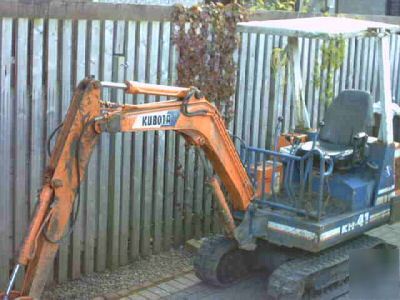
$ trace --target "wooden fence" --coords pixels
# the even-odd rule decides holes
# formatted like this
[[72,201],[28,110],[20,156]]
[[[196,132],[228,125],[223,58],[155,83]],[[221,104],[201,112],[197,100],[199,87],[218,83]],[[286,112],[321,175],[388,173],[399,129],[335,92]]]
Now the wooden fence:
[[[172,85],[176,79],[177,50],[171,43],[172,26],[167,17],[172,8],[105,5],[95,6],[91,3],[59,7],[22,4],[0,4],[0,178],[0,289],[4,288],[11,267],[35,205],[43,171],[47,161],[46,142],[51,132],[61,121],[68,107],[74,87],[80,79],[91,74],[101,80],[114,81],[133,80]],[[54,265],[53,278],[60,282],[86,274],[120,266],[142,255],[147,255],[169,249],[192,237],[200,237],[219,230],[212,195],[204,180],[203,166],[194,150],[185,148],[183,139],[172,132],[103,135],[90,161],[87,178],[82,188],[82,202],[79,217],[72,235],[62,244]],[[290,121],[290,82],[276,80],[272,86],[276,97],[269,94],[271,82],[270,61],[272,48],[286,44],[285,38],[242,33],[242,43],[237,56],[239,64],[235,111],[235,122],[230,128],[252,145],[266,146],[272,134],[272,126],[277,115],[282,114]],[[350,40],[344,66],[336,75],[335,92],[348,86],[377,91],[373,43]],[[314,126],[323,114],[320,98],[323,81],[318,89],[313,83],[313,65],[319,58],[320,41],[306,41],[302,42],[303,72],[306,77],[306,95]],[[128,103],[141,103],[161,100],[154,97],[133,96],[105,90],[102,99]],[[392,40],[392,61],[395,95],[399,96],[399,52],[400,42],[398,38]],[[284,78],[287,70],[281,70],[280,76]]]
[[[171,27],[170,22],[121,21],[34,19],[21,19],[2,18],[1,23],[0,59],[1,63],[0,156],[2,161],[0,191],[0,282],[3,289],[8,276],[7,272],[18,249],[35,205],[42,178],[42,173],[48,159],[46,152],[46,141],[52,131],[61,121],[69,105],[74,86],[87,75],[93,75],[102,80],[122,82],[127,79],[153,83],[172,84],[175,80],[176,52],[170,41]],[[97,271],[117,267],[142,255],[147,255],[169,249],[194,236],[198,238],[216,230],[217,224],[214,220],[212,195],[203,183],[203,169],[194,149],[185,149],[183,139],[171,132],[103,135],[90,161],[87,179],[82,188],[81,210],[74,231],[68,240],[62,244],[54,269],[55,278],[60,281]],[[141,103],[159,100],[153,97],[125,96],[121,93],[110,94],[106,89],[103,93],[103,99],[126,103]]]

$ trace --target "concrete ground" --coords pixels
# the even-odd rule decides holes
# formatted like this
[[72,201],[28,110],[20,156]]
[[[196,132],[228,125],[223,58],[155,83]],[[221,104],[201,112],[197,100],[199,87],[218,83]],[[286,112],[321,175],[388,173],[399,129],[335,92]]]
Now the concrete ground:
[[[263,273],[255,274],[235,285],[228,288],[218,288],[207,285],[203,283],[191,272],[162,283],[138,291],[121,299],[152,300],[160,299],[177,300],[210,300],[219,299],[217,300],[245,299],[258,300],[265,299],[268,277]],[[396,245],[400,248],[400,224],[394,225],[387,225],[369,232],[369,234],[383,239],[389,243]]]

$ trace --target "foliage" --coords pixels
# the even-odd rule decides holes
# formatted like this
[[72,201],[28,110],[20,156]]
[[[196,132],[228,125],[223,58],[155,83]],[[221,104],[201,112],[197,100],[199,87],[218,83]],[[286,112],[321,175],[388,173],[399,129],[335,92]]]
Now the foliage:
[[274,74],[276,74],[279,69],[285,67],[288,63],[288,54],[287,47],[283,48],[274,48],[272,53],[271,60],[271,67]]
[[344,60],[345,50],[345,41],[342,37],[338,39],[332,39],[328,41],[324,40],[321,48],[322,60],[320,64],[316,63],[314,67],[314,85],[318,87],[321,86],[321,81],[320,79],[321,73],[327,72],[326,79],[326,85],[324,89],[325,100],[326,105],[329,106],[333,100],[334,94],[334,77],[335,73],[342,65]]
[[[295,10],[296,0],[256,0],[256,1],[255,5],[251,7],[251,10],[258,10],[262,9],[269,10],[293,11]],[[311,0],[303,0],[301,12],[305,13],[309,11],[311,3]]]
[[247,14],[245,9],[237,3],[232,3],[227,5],[211,3],[210,4],[201,6],[194,6],[190,8],[186,8],[182,6],[175,6],[173,15],[174,33],[174,42],[178,48],[179,53],[178,70],[178,84],[184,86],[196,86],[206,95],[209,100],[214,102],[219,110],[225,105],[225,118],[228,122],[233,116],[232,101],[231,97],[234,95],[235,87],[236,68],[233,57],[234,52],[237,48],[239,43],[239,39],[236,33],[236,23],[247,20]]

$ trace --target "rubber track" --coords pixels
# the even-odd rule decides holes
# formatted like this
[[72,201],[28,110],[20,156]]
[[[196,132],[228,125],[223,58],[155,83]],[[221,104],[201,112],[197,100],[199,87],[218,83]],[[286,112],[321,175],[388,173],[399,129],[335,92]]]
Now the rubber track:
[[208,238],[204,241],[197,254],[194,259],[194,268],[196,276],[203,281],[216,286],[225,286],[225,284],[220,281],[217,275],[217,271],[218,265],[221,259],[224,255],[230,251],[237,249],[237,244],[235,240],[228,239],[221,235],[217,235]]
[[[346,292],[342,288],[348,286],[348,272],[335,272],[335,268],[343,267],[349,261],[349,251],[357,249],[369,249],[385,242],[380,239],[370,236],[364,235],[356,239],[349,241],[320,253],[307,255],[303,257],[294,259],[288,262],[283,264],[274,271],[269,278],[268,291],[269,299],[334,299],[335,290],[338,294],[337,296]],[[331,276],[327,276],[327,281],[321,283],[321,274],[328,270],[331,275],[335,273],[335,277]]]

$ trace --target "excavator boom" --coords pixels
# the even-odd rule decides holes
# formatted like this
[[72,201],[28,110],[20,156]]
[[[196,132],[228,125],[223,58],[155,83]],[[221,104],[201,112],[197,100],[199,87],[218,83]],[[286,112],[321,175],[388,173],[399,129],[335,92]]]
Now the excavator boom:
[[[79,83],[58,136],[46,171],[36,210],[27,235],[21,248],[17,264],[12,275],[7,291],[0,299],[9,299],[25,296],[39,299],[43,290],[60,243],[72,230],[70,223],[75,199],[79,193],[79,187],[84,177],[91,154],[100,134],[104,132],[108,133],[165,130],[173,130],[183,135],[188,143],[203,149],[228,192],[235,210],[245,211],[254,195],[252,184],[243,166],[232,141],[226,129],[222,118],[215,107],[205,99],[197,89],[144,84],[131,81],[124,83],[101,82],[88,78]],[[100,101],[101,87],[122,88],[127,93],[176,97],[176,100],[136,105],[125,105]],[[11,291],[18,269],[26,268],[21,292]]]

